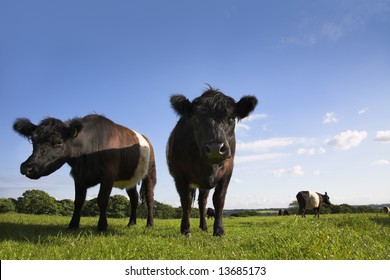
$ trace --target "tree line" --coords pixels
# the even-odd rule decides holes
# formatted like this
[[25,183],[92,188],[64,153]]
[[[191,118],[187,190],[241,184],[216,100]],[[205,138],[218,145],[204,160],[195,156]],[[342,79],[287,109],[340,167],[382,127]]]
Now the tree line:
[[[71,216],[73,212],[74,202],[69,199],[57,200],[44,191],[40,190],[26,190],[19,199],[7,198],[0,198],[0,213],[9,212],[14,212],[30,214],[41,214],[54,215]],[[111,218],[124,218],[130,216],[130,204],[129,199],[121,195],[113,195],[110,198],[107,210],[107,216]],[[181,218],[181,207],[177,208],[155,201],[154,212],[154,217],[164,219]],[[96,198],[89,200],[85,201],[82,211],[82,216],[99,216],[99,210]],[[139,204],[137,211],[137,218],[147,218],[147,209],[145,204]],[[191,214],[194,218],[199,217],[199,209],[194,208]]]
[[[0,198],[0,213],[13,211],[14,212],[30,214],[41,214],[54,215],[71,216],[73,212],[73,200],[67,199],[57,200],[44,191],[40,190],[26,190],[19,199],[7,198]],[[107,216],[111,218],[124,218],[130,216],[130,203],[127,197],[120,195],[112,195],[110,199],[107,211]],[[379,209],[368,206],[352,206],[347,204],[333,205],[324,205],[321,210],[321,214],[356,213],[378,213]],[[154,212],[154,217],[162,219],[177,219],[181,218],[182,211],[181,207],[176,208],[166,204],[155,201]],[[82,216],[99,216],[99,209],[97,203],[97,198],[85,201],[82,211]],[[252,216],[263,216],[263,212],[256,210],[242,210],[232,211],[228,210],[225,214],[237,217]],[[138,218],[147,218],[147,209],[145,204],[139,204],[137,215]],[[298,205],[297,201],[292,201],[287,209],[289,213],[293,215],[298,213]],[[199,209],[193,208],[191,214],[193,218],[199,218]],[[310,209],[306,212],[310,215]],[[278,212],[275,209],[275,214]]]

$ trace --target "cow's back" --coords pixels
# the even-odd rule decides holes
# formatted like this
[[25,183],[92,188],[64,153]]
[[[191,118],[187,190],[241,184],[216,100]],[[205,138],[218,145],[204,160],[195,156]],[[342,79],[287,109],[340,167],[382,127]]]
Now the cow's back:
[[76,180],[80,180],[87,185],[91,186],[100,182],[103,176],[111,177],[115,181],[114,186],[120,188],[127,188],[135,185],[144,178],[154,160],[152,146],[147,138],[141,134],[125,127],[117,124],[102,116],[96,115],[89,115],[79,120],[82,127],[77,138],[73,144],[73,156],[69,163],[72,168],[71,173]]

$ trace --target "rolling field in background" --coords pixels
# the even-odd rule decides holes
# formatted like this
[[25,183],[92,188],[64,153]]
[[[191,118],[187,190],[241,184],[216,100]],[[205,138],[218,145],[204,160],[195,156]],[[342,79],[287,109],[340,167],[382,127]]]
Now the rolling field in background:
[[65,260],[125,260],[129,259],[142,260],[251,260],[259,259],[266,260],[390,260],[390,216],[383,214],[350,214],[322,215],[319,220],[309,216],[305,219],[296,216],[224,218],[226,235],[220,239],[212,236],[212,219],[208,220],[210,232],[205,234],[198,227],[199,219],[191,219],[192,237],[186,238],[180,234],[180,219],[156,219],[154,228],[145,228],[146,220],[138,220],[138,226],[127,228],[128,219],[108,219],[109,228],[106,233],[101,234],[96,231],[96,227],[98,218],[82,217],[80,230],[70,231],[65,228],[71,218],[54,216],[8,213],[0,215],[0,260],[25,260],[42,259]]

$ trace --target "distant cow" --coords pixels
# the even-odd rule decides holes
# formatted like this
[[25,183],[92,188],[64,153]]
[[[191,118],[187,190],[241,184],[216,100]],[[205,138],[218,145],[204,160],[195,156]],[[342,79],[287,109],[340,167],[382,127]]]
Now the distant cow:
[[207,208],[207,210],[206,214],[208,219],[210,218],[214,218],[215,216],[215,210],[212,208]]
[[390,207],[383,207],[382,211],[384,212],[382,213],[389,214],[390,214]]
[[156,174],[154,152],[151,144],[146,137],[134,131],[117,124],[100,115],[88,115],[82,118],[77,118],[64,122],[54,118],[46,118],[38,125],[33,124],[27,119],[23,118],[16,120],[13,127],[16,132],[30,140],[33,146],[33,153],[20,167],[21,173],[31,179],[38,179],[54,172],[67,162],[70,166],[75,185],[75,196],[73,216],[69,224],[70,230],[79,228],[81,210],[86,198],[87,189],[100,183],[100,188],[97,201],[100,211],[98,226],[98,231],[105,231],[107,227],[106,211],[111,191],[113,187],[125,189],[130,197],[131,214],[128,226],[136,224],[136,212],[139,198],[136,187],[137,183],[142,181],[140,192],[141,200],[146,200],[148,211],[147,226],[153,226],[154,187],[156,183]]
[[319,219],[319,213],[322,207],[323,203],[330,205],[331,204],[329,199],[330,199],[326,192],[325,193],[324,195],[314,192],[304,191],[300,191],[296,196],[298,201],[299,207],[299,214],[306,218],[305,213],[306,209],[310,209],[309,210],[313,209],[315,212],[315,217],[317,216]]
[[280,209],[278,212],[278,216],[283,216],[284,215],[288,216],[289,214],[288,210],[286,209]]
[[204,231],[208,230],[205,218],[206,204],[210,189],[215,188],[213,199],[215,213],[213,236],[221,236],[225,233],[222,218],[222,213],[226,195],[233,169],[233,162],[235,151],[235,127],[236,121],[247,117],[255,108],[257,104],[257,98],[253,96],[244,96],[237,102],[232,98],[215,89],[211,88],[191,102],[184,95],[173,95],[170,100],[173,109],[180,117],[168,140],[167,149],[167,161],[170,173],[173,177],[179,194],[183,211],[181,226],[181,232],[190,237],[190,228],[189,217],[191,210],[192,202],[195,197],[195,189],[199,189],[200,228]]

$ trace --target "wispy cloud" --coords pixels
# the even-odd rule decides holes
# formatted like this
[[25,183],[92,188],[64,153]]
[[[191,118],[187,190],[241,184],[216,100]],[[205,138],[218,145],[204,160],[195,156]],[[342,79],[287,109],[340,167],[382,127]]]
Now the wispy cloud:
[[327,139],[326,142],[329,145],[337,148],[341,150],[348,150],[354,147],[358,147],[362,142],[364,140],[367,138],[368,134],[366,131],[359,131],[355,130],[355,131],[348,130],[343,132],[339,134],[330,139]]
[[267,151],[271,149],[280,148],[284,148],[295,144],[304,143],[306,142],[306,139],[304,138],[284,137],[286,138],[273,138],[248,142],[237,143],[237,150],[240,151],[250,151],[254,152]]
[[251,122],[257,120],[267,119],[268,117],[268,115],[264,113],[262,114],[256,114],[250,115],[246,118],[241,121],[242,122]]
[[331,124],[338,123],[339,121],[339,119],[337,118],[335,113],[333,112],[327,112],[323,118],[323,123],[326,124]]
[[379,142],[387,144],[390,143],[390,130],[386,130],[388,131],[377,131],[375,140]]
[[235,163],[239,164],[240,163],[245,163],[261,161],[274,160],[285,158],[289,156],[289,154],[287,153],[268,153],[266,154],[262,154],[243,156],[236,156],[235,159]]
[[378,167],[390,165],[390,162],[388,160],[382,159],[383,160],[379,160],[372,162],[372,164],[370,165],[375,166],[380,166]]
[[326,150],[322,147],[318,148],[319,149],[311,148],[310,149],[302,148],[298,149],[297,153],[298,155],[313,156],[319,154],[317,155],[322,155],[326,153]]
[[287,36],[282,37],[280,41],[280,46],[287,45],[312,46],[325,41],[338,41],[352,33],[363,29],[372,22],[377,21],[384,21],[388,20],[390,12],[390,1],[370,1],[362,0],[360,1],[354,1],[353,6],[347,6],[340,2],[340,5],[335,5],[336,3],[332,2],[332,16],[328,16],[323,18],[315,18],[304,16],[297,20],[296,32]]
[[366,107],[361,109],[358,111],[358,113],[359,115],[364,114],[368,112],[368,107]]
[[268,118],[268,115],[264,113],[262,114],[256,114],[250,115],[246,118],[241,120],[242,121],[237,122],[236,127],[238,129],[247,130],[247,131],[251,130],[251,127],[249,123],[259,120],[263,120]]
[[286,169],[284,168],[278,169],[273,172],[275,177],[290,176],[299,177],[304,176],[305,173],[300,165],[296,165],[291,168]]
[[322,32],[324,36],[328,39],[333,41],[337,40],[343,36],[345,32],[345,31],[342,25],[339,25],[332,22],[326,22],[323,26],[322,28]]

